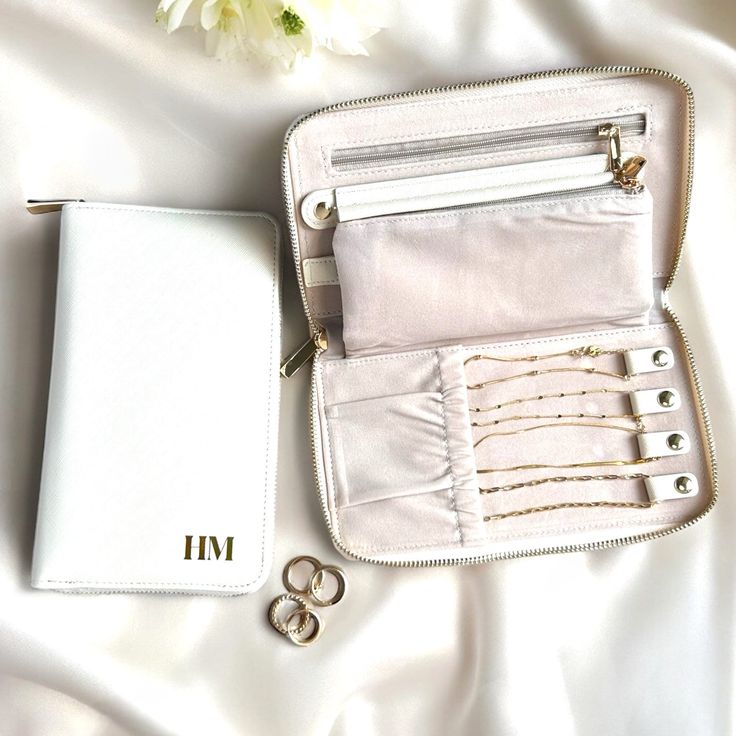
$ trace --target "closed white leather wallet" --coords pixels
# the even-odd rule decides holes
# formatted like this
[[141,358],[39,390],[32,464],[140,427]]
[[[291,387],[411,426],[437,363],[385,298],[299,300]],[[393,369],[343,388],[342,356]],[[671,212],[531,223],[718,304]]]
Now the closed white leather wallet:
[[280,330],[280,244],[277,222],[266,214],[75,203],[62,208],[56,316],[48,412],[32,576],[32,587],[83,592],[137,591],[234,595],[254,591],[264,582],[271,564],[278,431]]

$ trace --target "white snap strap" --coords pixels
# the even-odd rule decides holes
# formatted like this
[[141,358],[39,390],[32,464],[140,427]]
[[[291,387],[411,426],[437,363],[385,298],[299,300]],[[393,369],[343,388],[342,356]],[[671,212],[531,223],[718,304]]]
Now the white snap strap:
[[674,365],[675,361],[673,351],[668,347],[653,347],[643,349],[631,350],[624,353],[624,358],[626,367],[626,371],[629,376],[662,371],[671,369]]
[[691,445],[689,437],[683,430],[670,430],[661,432],[645,432],[637,436],[641,458],[657,458],[676,455],[680,455],[688,453]]
[[674,388],[663,388],[659,389],[655,389],[636,391],[630,393],[630,400],[633,413],[640,416],[652,414],[671,412],[678,410],[681,406],[681,398],[678,391]]
[[699,493],[699,487],[697,479],[693,474],[687,473],[670,474],[650,477],[645,480],[646,491],[651,502],[656,503],[661,501],[672,500],[695,496]]
[[314,229],[323,229],[334,228],[337,223],[337,214],[335,202],[335,189],[324,189],[315,191],[308,194],[302,201],[300,210],[303,219],[308,226]]

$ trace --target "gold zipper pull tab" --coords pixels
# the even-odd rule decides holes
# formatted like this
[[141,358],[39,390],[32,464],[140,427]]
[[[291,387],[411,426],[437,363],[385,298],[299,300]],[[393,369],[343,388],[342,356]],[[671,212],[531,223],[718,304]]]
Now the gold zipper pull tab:
[[622,165],[620,171],[621,177],[626,180],[631,182],[636,181],[639,174],[648,160],[645,157],[640,155],[635,155],[625,161]]
[[599,126],[599,135],[608,137],[608,170],[613,173],[614,182],[623,188],[630,191],[640,191],[643,186],[637,177],[646,163],[646,158],[638,154],[622,162],[621,132],[620,126],[614,123],[606,123]]
[[600,124],[598,131],[600,136],[606,136],[608,139],[608,170],[615,173],[621,169],[621,146],[620,127],[612,123]]
[[316,333],[307,340],[304,344],[299,347],[282,362],[280,369],[281,376],[285,378],[290,378],[315,355],[322,352],[327,349],[328,342],[326,333],[323,329],[319,329]]
[[82,199],[69,199],[47,200],[39,200],[29,199],[26,203],[26,208],[29,213],[34,214],[44,214],[52,212],[60,211],[65,204],[85,201]]

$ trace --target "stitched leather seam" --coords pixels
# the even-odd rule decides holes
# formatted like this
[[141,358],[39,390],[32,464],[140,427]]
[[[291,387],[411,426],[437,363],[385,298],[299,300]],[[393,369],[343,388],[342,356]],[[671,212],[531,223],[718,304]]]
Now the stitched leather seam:
[[[576,161],[574,165],[570,164],[565,172],[565,167],[574,157],[564,157],[534,162],[523,162],[525,166],[524,171],[533,169],[542,173],[550,169],[559,169],[562,173],[560,177],[581,176],[605,173],[605,170],[591,173],[587,171],[580,172],[591,160]],[[397,189],[406,188],[406,180],[398,179],[385,182],[381,185],[370,183],[364,183],[343,187],[343,191],[352,189],[359,190],[363,188],[372,193],[392,192]],[[473,181],[490,177],[495,167],[464,171],[448,172],[447,177],[454,175],[454,179],[462,179]],[[475,186],[449,190],[448,194],[462,193],[476,191],[480,188],[497,188],[501,186],[515,186],[514,182],[505,184],[489,184],[484,187]],[[432,192],[430,196],[441,196],[441,193]],[[518,164],[509,164],[508,167],[516,167]],[[603,160],[606,154],[599,154]]]
[[450,505],[450,509],[454,516],[458,539],[460,546],[464,546],[464,541],[460,523],[456,500],[455,489],[457,482],[457,478],[453,468],[450,456],[450,452],[447,427],[447,418],[445,402],[445,388],[439,358],[440,353],[439,350],[434,350],[434,358],[441,396],[440,404],[442,415],[443,441],[448,470],[450,475],[451,483],[449,490]]
[[320,403],[318,407],[318,413],[320,417],[320,422],[323,426],[325,434],[327,438],[327,446],[329,458],[329,478],[332,489],[331,497],[333,501],[335,512],[332,516],[334,523],[334,533],[337,540],[342,540],[340,529],[339,514],[339,508],[337,502],[337,487],[334,470],[332,441],[330,434],[330,427],[325,415],[324,421],[322,421],[322,409],[326,404],[322,379],[322,370],[323,366],[315,363],[315,376],[317,388],[320,399]]
[[[592,529],[605,528],[616,529],[628,526],[637,526],[647,524],[665,524],[679,521],[677,516],[662,516],[653,518],[641,518],[632,520],[606,521],[583,527],[567,527],[550,530],[552,534],[574,531],[588,531]],[[383,548],[371,546],[355,547],[350,551],[357,554],[386,553],[405,551],[419,550],[438,546],[434,543],[426,544],[403,545],[389,548]],[[474,549],[477,545],[480,549],[485,543],[480,543],[470,548],[466,547],[465,549]],[[538,535],[542,538],[550,535]],[[524,536],[522,533],[517,536]],[[478,553],[482,554],[479,548]],[[458,557],[458,561],[463,559]]]
[[314,264],[315,265],[320,265],[334,261],[334,256],[324,256],[320,257],[308,259],[304,259],[302,262],[305,268],[310,267]]
[[[531,211],[563,205],[567,206],[571,204],[575,207],[584,211],[590,211],[585,205],[611,201],[624,201],[623,197],[631,197],[632,195],[624,194],[608,194],[604,196],[587,197],[579,199],[554,199],[528,204],[484,206],[474,206],[468,209],[458,210],[443,214],[434,214],[422,212],[404,214],[398,217],[388,218],[381,218],[375,221],[367,220],[357,220],[340,224],[344,229],[354,229],[370,227],[377,228],[382,225],[406,222],[452,220],[464,217],[472,217],[495,213]],[[636,211],[631,213],[621,213],[621,218],[633,215],[646,215],[649,211]],[[638,202],[642,201],[633,195],[632,200]]]
[[[416,98],[400,102],[392,102],[390,107],[379,102],[373,107],[361,107],[325,113],[332,120],[342,119],[358,115],[367,122],[369,118],[375,119],[388,110],[392,111],[398,109],[409,114],[409,110],[415,111],[425,108],[435,108],[442,107],[454,109],[475,105],[481,107],[478,114],[488,111],[481,108],[499,104],[501,100],[517,98],[532,97],[536,99],[553,97],[557,99],[566,96],[581,95],[580,85],[570,88],[531,91],[527,90],[510,91],[506,94],[497,93],[500,87],[489,87],[484,90],[476,90],[474,96],[456,97],[463,92],[457,89],[452,97],[432,100],[423,100]],[[604,91],[620,91],[630,87],[633,93],[637,92],[637,86],[629,82],[620,83],[610,82],[595,84],[601,80],[589,80],[598,95]],[[302,133],[309,127],[309,122],[321,121],[322,116],[306,123],[297,134]],[[631,105],[620,109],[636,109],[637,106]],[[441,130],[429,131],[430,135],[436,133],[443,134]],[[353,144],[364,142],[358,138]],[[491,92],[484,96],[482,92]],[[638,107],[647,107],[645,103]],[[534,125],[533,121],[526,124]]]
[[543,537],[561,533],[576,532],[583,532],[605,528],[618,528],[630,526],[665,524],[680,521],[680,517],[674,514],[649,517],[638,514],[625,519],[616,519],[612,517],[606,520],[601,520],[591,524],[581,524],[556,528],[550,527],[540,527],[522,532],[506,531],[493,535],[489,534],[486,538],[486,542],[492,543],[497,540],[504,540],[539,536]]
[[[645,325],[629,329],[615,330],[594,331],[580,335],[573,333],[568,335],[539,338],[535,340],[511,341],[473,345],[472,349],[493,348],[544,344],[567,341],[571,342],[577,339],[584,339],[589,340],[593,337],[600,337],[617,336],[629,334],[638,334],[650,331],[665,330],[671,327],[670,322],[653,325]],[[323,362],[322,370],[337,368],[345,368],[370,363],[392,360],[409,360],[424,355],[432,355],[436,349],[407,352],[388,355],[359,357]],[[462,346],[449,346],[441,350],[448,352],[459,352],[470,348]]]
[[[410,360],[417,357],[434,355],[438,349],[425,350],[386,356],[371,356],[363,358],[351,358],[334,361],[325,361],[322,366],[322,370],[332,369],[338,367],[344,368],[351,367],[366,363],[371,363],[402,359]],[[451,346],[442,350],[442,352],[460,352],[461,346]]]

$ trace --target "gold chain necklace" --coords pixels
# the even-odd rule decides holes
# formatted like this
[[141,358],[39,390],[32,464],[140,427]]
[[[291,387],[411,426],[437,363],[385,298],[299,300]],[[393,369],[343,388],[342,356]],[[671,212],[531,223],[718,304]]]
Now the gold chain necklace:
[[472,421],[470,427],[480,427],[495,426],[506,422],[526,420],[549,419],[567,419],[580,418],[603,419],[631,419],[639,422],[642,416],[634,414],[599,414],[575,413],[574,414],[526,415],[518,415],[485,421],[484,422]]
[[567,502],[533,507],[502,513],[484,516],[483,518],[484,522],[489,522],[513,517],[517,517],[535,513],[565,509],[580,508],[599,508],[603,507],[616,508],[649,509],[654,505],[654,502],[592,501],[587,502]]
[[[555,353],[514,357],[504,357],[485,354],[478,354],[471,356],[464,361],[465,366],[472,362],[488,360],[502,362],[535,362],[559,357],[590,358],[594,359],[602,356],[620,354],[628,351],[628,348],[616,349],[604,349],[597,346],[584,346],[566,351]],[[493,384],[530,377],[535,377],[546,374],[575,372],[593,374],[628,380],[632,377],[628,374],[601,370],[593,367],[573,368],[562,367],[531,371],[489,380],[467,386],[467,390],[477,390]]]
[[471,407],[469,411],[478,413],[495,411],[509,406],[555,398],[555,399],[590,395],[597,394],[629,394],[629,389],[619,389],[601,388],[599,389],[589,389],[572,392],[558,392],[524,397],[511,400],[497,404],[484,407]]
[[628,480],[647,479],[651,477],[649,474],[639,473],[631,474],[610,474],[590,475],[568,476],[556,476],[537,479],[521,482],[479,489],[480,494],[488,494],[502,492],[507,492],[523,488],[529,488],[551,483],[578,482],[618,480]]
[[630,460],[599,460],[567,464],[556,464],[536,463],[506,467],[492,468],[481,468],[476,471],[479,474],[483,474],[501,472],[510,472],[522,470],[527,470],[551,468],[556,469],[567,469],[591,467],[638,465],[658,461],[662,457],[649,457]]
[[473,447],[476,448],[485,441],[496,437],[516,435],[547,428],[574,427],[599,428],[603,429],[621,431],[636,434],[642,434],[644,430],[640,423],[634,427],[630,427],[614,424],[603,424],[588,422],[550,422],[510,431],[492,432],[485,435],[475,442]]

